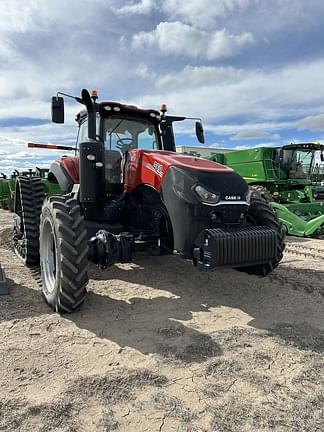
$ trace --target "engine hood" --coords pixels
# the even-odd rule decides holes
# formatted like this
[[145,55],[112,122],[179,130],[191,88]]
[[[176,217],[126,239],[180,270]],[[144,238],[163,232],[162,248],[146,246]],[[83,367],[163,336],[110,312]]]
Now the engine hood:
[[227,172],[232,172],[233,169],[212,161],[198,157],[183,154],[174,152],[162,151],[140,151],[146,156],[150,159],[153,158],[155,162],[159,162],[167,168],[171,166],[176,166],[180,168],[186,168],[199,171],[210,172],[218,171]]

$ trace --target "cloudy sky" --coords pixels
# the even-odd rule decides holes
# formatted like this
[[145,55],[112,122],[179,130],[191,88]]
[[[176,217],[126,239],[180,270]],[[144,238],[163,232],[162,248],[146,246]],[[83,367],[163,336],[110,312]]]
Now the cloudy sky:
[[[73,103],[66,106],[66,125],[53,125],[50,121],[50,98],[58,90],[78,95],[82,87],[96,88],[101,99],[123,101],[158,109],[161,103],[167,103],[171,114],[203,117],[207,146],[238,147],[253,145],[278,145],[289,142],[322,140],[324,136],[324,2],[319,0],[165,0],[160,2],[149,0],[68,0],[0,0],[0,171],[42,165],[58,154],[27,149],[25,143],[29,141],[51,143],[73,143],[76,135],[74,116],[79,107]],[[178,129],[178,144],[195,144],[191,124],[187,124]]]

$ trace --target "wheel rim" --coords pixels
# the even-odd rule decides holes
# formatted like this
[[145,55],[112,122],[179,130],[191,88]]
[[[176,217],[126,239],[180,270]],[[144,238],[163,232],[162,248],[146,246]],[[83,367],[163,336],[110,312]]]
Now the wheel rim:
[[46,291],[50,294],[54,291],[55,287],[56,280],[57,258],[56,253],[57,247],[56,238],[53,227],[50,221],[46,220],[43,226],[42,239],[42,248],[40,260],[41,262],[41,267],[43,275],[43,281]]

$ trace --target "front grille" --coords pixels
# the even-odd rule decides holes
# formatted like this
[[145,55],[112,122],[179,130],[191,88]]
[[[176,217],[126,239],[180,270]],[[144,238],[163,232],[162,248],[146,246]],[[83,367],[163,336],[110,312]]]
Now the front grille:
[[197,246],[194,250],[194,262],[200,270],[211,270],[217,267],[233,267],[246,266],[265,263],[275,259],[277,248],[277,237],[275,231],[265,226],[236,226],[236,227],[208,229],[204,230],[198,237]]

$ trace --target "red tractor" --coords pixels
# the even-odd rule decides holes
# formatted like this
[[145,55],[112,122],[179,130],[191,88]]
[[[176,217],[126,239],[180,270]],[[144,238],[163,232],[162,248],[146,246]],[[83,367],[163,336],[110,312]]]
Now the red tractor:
[[[14,241],[17,254],[29,265],[40,264],[43,293],[48,304],[60,312],[71,312],[78,308],[85,298],[88,279],[88,263],[92,262],[104,268],[118,262],[130,262],[135,251],[145,251],[155,255],[171,253],[192,261],[199,270],[208,271],[221,267],[231,267],[251,274],[266,275],[276,267],[282,258],[284,246],[284,235],[275,213],[266,202],[250,194],[247,183],[231,169],[220,164],[192,156],[175,153],[173,123],[187,118],[166,115],[166,106],[160,112],[114,102],[97,102],[96,94],[90,95],[87,90],[82,90],[81,97],[73,97],[85,107],[76,117],[79,127],[77,142],[77,156],[60,158],[51,164],[48,181],[59,184],[62,194],[44,197],[42,182],[36,177],[19,177],[16,188]],[[58,94],[52,98],[52,120],[57,123],[64,123],[64,98]],[[201,121],[196,121],[196,134],[199,141],[205,142]]]

